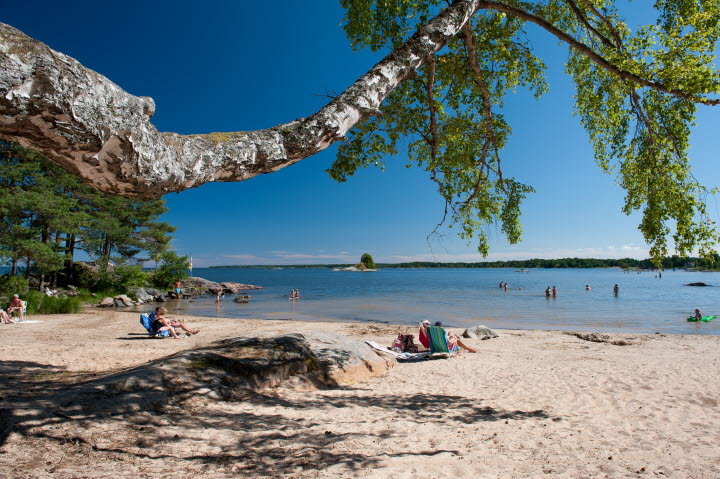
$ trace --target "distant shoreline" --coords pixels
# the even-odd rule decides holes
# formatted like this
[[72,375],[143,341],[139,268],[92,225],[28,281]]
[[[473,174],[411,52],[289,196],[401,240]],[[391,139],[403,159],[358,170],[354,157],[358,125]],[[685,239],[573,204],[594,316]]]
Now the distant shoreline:
[[[640,260],[632,258],[609,259],[583,258],[533,259],[523,260],[477,262],[414,262],[392,263],[376,263],[377,269],[390,268],[422,269],[435,268],[515,268],[523,270],[542,269],[577,269],[590,268],[594,269],[613,268],[654,271],[661,270],[719,271],[720,263],[717,259],[714,263],[703,258],[681,258],[677,256],[664,258],[659,268],[649,259]],[[207,267],[212,269],[231,268],[262,269],[273,268],[342,268],[354,265],[348,264],[332,263],[334,264],[278,264],[256,265],[219,265]]]

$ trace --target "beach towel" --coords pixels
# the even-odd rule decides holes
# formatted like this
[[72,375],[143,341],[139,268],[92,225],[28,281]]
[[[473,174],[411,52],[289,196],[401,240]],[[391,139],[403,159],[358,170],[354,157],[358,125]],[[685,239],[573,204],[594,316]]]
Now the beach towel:
[[431,354],[442,354],[449,355],[454,353],[459,349],[457,345],[453,344],[449,345],[447,339],[447,334],[443,327],[435,326],[429,326],[427,329],[430,345],[430,350]]
[[371,347],[379,351],[390,355],[394,357],[400,361],[413,361],[427,359],[431,356],[428,352],[412,353],[398,352],[387,349],[376,343],[374,341],[366,340],[365,342]]

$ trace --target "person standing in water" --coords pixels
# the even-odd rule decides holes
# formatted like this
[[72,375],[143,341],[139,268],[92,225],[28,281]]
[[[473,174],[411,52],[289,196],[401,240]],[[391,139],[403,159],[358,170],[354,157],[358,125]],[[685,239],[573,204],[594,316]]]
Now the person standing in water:
[[695,309],[695,317],[696,321],[700,322],[702,319],[702,315],[699,309]]
[[585,290],[588,291],[592,290],[591,289],[590,285],[588,284],[586,284]]
[[619,294],[619,285],[617,284],[615,284],[613,290],[614,294],[617,295]]
[[552,291],[552,295],[553,297],[557,296],[557,290],[555,286],[553,286]]

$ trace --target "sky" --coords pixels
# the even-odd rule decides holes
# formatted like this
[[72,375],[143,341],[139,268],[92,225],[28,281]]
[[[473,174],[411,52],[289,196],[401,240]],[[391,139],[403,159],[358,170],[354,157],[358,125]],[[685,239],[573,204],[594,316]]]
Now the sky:
[[[153,97],[157,107],[152,123],[161,131],[174,131],[182,134],[263,129],[314,113],[381,59],[384,53],[352,52],[341,25],[344,12],[336,0],[286,1],[267,2],[258,0],[189,2],[185,1],[67,2],[3,0],[0,19],[111,79],[131,94]],[[403,155],[386,159],[386,169],[363,169],[344,183],[337,183],[324,172],[334,160],[336,147],[331,148],[275,173],[236,183],[216,183],[164,196],[169,210],[161,219],[177,227],[172,246],[178,254],[192,256],[194,266],[271,264],[354,263],[367,251],[378,262],[433,261],[483,261],[474,244],[469,245],[448,228],[429,236],[442,217],[443,203],[427,173],[415,168],[406,168],[407,158]],[[509,246],[496,226],[485,228],[492,242],[487,260],[572,257],[646,258],[648,249],[637,227],[641,217],[621,213],[624,191],[595,165],[587,135],[573,115],[573,87],[563,72],[568,50],[544,32],[527,27],[536,52],[547,63],[550,91],[538,101],[522,90],[508,97],[503,112],[514,133],[503,154],[504,176],[511,176],[537,189],[523,204],[523,242]],[[720,110],[700,107],[689,150],[695,175],[706,187],[720,184],[719,140]],[[641,2],[634,2],[634,14],[647,14]],[[719,208],[714,202],[709,209],[717,221]]]

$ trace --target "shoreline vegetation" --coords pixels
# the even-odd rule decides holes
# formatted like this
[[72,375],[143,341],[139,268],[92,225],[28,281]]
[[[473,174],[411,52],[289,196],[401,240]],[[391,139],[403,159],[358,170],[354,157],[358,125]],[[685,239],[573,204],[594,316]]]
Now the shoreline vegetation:
[[[670,256],[663,259],[660,269],[649,259],[640,260],[632,258],[610,259],[584,258],[535,259],[521,260],[474,262],[428,262],[374,263],[378,269],[389,268],[517,268],[525,269],[542,268],[546,269],[591,268],[616,268],[637,270],[680,269],[711,271],[720,271],[720,255],[714,253],[708,258]],[[212,269],[231,268],[259,269],[270,268],[346,268],[356,265],[352,264],[331,263],[333,264],[308,264],[224,265],[208,266]]]

